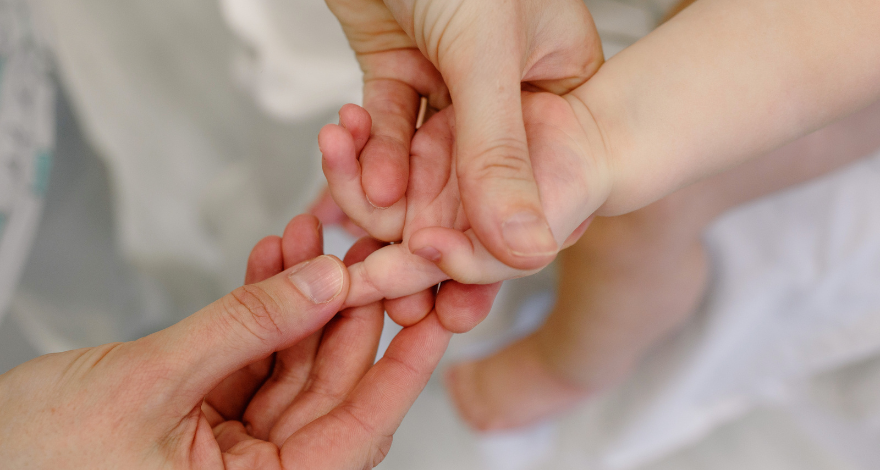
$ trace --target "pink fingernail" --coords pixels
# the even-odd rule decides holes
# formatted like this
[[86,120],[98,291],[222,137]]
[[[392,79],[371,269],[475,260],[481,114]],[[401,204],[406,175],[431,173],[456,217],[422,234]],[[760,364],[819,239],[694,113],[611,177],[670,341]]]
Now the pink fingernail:
[[528,257],[555,254],[557,250],[557,245],[548,225],[534,213],[525,211],[514,214],[502,224],[502,235],[511,253],[518,256]]
[[335,259],[325,255],[301,264],[290,273],[289,278],[300,291],[313,302],[317,304],[327,303],[333,300],[341,293],[344,283],[344,274],[343,269]]

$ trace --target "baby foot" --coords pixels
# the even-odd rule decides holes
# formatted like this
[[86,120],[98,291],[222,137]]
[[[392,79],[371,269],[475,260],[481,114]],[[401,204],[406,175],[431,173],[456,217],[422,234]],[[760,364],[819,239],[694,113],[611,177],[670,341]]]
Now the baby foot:
[[551,367],[543,360],[534,337],[530,336],[513,343],[492,356],[479,360],[460,363],[451,368],[446,375],[446,384],[450,394],[463,419],[472,427],[481,431],[491,431],[522,427],[553,416],[570,408],[590,395],[590,390],[575,385],[553,371]]
[[674,201],[655,205],[625,216],[610,218],[598,218],[578,243],[561,254],[558,301],[543,326],[531,335],[484,359],[458,364],[447,374],[449,391],[464,420],[478,430],[499,430],[529,425],[552,417],[571,408],[584,399],[609,389],[623,381],[651,348],[695,311],[705,289],[708,267],[704,249],[699,237],[700,232],[681,222],[692,213]]

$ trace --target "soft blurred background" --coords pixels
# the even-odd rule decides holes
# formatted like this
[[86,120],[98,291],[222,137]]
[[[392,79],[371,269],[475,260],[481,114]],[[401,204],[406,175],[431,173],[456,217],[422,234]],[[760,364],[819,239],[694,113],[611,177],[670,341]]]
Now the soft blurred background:
[[[0,373],[39,354],[136,338],[174,323],[240,284],[248,251],[264,235],[280,232],[291,217],[304,211],[323,186],[316,135],[343,103],[359,101],[360,73],[338,25],[321,0],[0,0],[0,163],[25,175],[20,182],[0,180]],[[383,469],[880,469],[880,268],[880,154],[815,181],[738,209],[716,222],[707,235],[714,267],[710,294],[696,318],[661,345],[627,382],[554,422],[515,432],[477,436],[458,420],[439,380],[432,381],[405,421]],[[446,361],[484,354],[537,326],[553,301],[554,272],[547,270],[539,276],[507,283],[489,319],[472,333],[455,338]],[[652,30],[675,0],[588,0],[609,57]],[[339,230],[328,231],[328,250],[341,255],[351,240]]]

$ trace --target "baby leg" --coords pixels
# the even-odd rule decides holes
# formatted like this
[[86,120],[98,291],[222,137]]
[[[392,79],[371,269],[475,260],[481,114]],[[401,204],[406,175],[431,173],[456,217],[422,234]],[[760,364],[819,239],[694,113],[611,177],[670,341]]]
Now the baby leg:
[[722,213],[744,203],[819,176],[865,156],[880,147],[880,102],[747,164],[695,184],[638,211],[618,217],[596,219],[580,241],[560,255],[560,279],[557,302],[543,327],[486,359],[454,365],[447,376],[450,392],[465,421],[480,430],[513,428],[545,419],[565,410],[585,398],[620,383],[655,343],[670,333],[694,312],[704,293],[708,271],[707,260],[701,240],[705,228]]

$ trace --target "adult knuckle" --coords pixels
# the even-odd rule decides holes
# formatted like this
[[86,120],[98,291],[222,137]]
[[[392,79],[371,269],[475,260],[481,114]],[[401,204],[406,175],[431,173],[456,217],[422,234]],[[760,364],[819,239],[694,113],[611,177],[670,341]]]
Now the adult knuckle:
[[342,403],[334,410],[338,419],[348,424],[348,428],[352,430],[358,430],[362,435],[371,438],[381,435],[376,428],[365,418],[363,410],[350,401]]
[[493,143],[485,148],[475,157],[470,159],[463,167],[468,177],[482,179],[492,179],[497,178],[519,180],[530,180],[532,172],[527,150],[523,144],[517,141],[506,140]]
[[271,295],[258,285],[247,285],[238,288],[231,292],[227,309],[227,314],[232,322],[239,324],[256,337],[265,342],[269,342],[283,333],[281,322],[282,315],[280,307],[273,299]]

